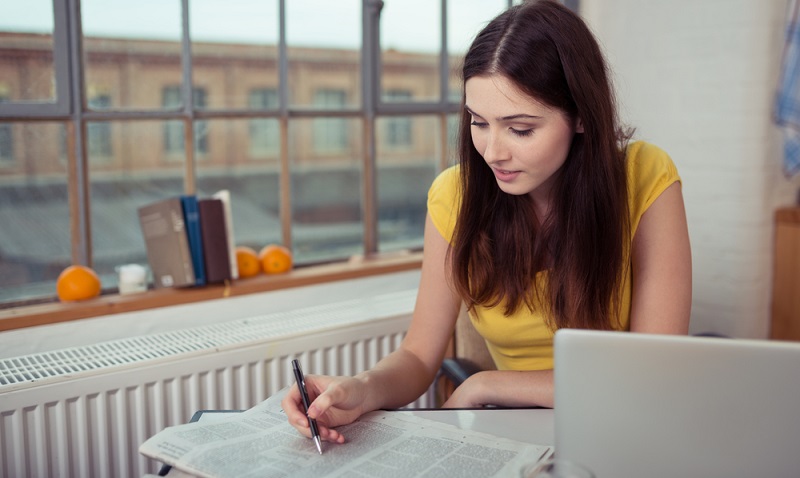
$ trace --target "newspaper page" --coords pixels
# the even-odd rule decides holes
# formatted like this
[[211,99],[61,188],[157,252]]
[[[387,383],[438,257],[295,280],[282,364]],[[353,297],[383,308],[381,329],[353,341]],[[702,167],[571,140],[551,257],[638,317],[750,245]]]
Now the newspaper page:
[[140,446],[140,453],[168,464],[186,473],[205,478],[250,477],[370,477],[374,478],[411,477],[517,476],[523,465],[550,457],[553,447],[535,445],[468,430],[407,414],[384,411],[373,412],[340,429],[347,438],[346,444],[323,443],[323,454],[319,455],[311,439],[301,436],[288,422],[277,400],[271,398],[247,411],[207,423],[190,423],[168,428],[152,437]]

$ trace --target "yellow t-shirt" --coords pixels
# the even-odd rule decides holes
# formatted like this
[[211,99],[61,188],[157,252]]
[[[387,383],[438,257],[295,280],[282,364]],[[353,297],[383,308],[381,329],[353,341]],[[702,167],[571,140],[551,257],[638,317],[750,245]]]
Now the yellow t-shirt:
[[[545,323],[543,314],[538,311],[532,312],[523,306],[511,316],[504,316],[504,302],[493,308],[477,306],[471,316],[475,328],[484,338],[497,367],[501,370],[544,370],[553,368],[553,332]],[[635,234],[640,220],[645,211],[666,188],[680,179],[676,168],[670,157],[661,149],[653,145],[640,141],[629,144],[626,156],[628,176],[631,237]],[[452,239],[460,200],[458,166],[453,166],[444,171],[434,180],[428,195],[428,212],[436,228],[449,243]],[[620,323],[622,329],[628,330],[630,326],[631,284],[631,267],[624,280]],[[536,278],[537,282],[546,280],[546,273],[540,272]]]

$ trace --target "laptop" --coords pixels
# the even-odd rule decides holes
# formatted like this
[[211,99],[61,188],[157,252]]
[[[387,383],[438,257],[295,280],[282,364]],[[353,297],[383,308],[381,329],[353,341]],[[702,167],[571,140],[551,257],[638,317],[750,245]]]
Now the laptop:
[[800,343],[760,340],[658,335],[566,329],[556,332],[554,376],[555,455],[585,465],[599,478],[686,477],[710,478],[719,477],[800,477]]

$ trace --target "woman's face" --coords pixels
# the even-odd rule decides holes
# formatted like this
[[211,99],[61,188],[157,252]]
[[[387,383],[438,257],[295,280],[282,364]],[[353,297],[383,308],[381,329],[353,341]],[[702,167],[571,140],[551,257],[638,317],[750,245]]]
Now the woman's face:
[[509,194],[516,195],[530,194],[538,205],[546,208],[549,202],[549,193],[554,177],[566,160],[574,133],[583,131],[580,122],[573,122],[563,111],[546,106],[520,90],[513,82],[501,75],[471,77],[465,84],[466,108],[472,118],[471,135],[474,146],[491,168],[500,189]]

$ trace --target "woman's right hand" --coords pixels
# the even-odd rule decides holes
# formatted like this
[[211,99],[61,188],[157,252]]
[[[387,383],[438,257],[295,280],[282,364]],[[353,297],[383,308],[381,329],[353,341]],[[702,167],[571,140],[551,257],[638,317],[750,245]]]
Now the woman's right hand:
[[[309,408],[308,417],[316,419],[321,440],[343,444],[346,438],[333,427],[351,423],[364,413],[371,410],[364,409],[368,391],[363,381],[357,378],[305,375],[305,384],[311,403]],[[310,427],[304,410],[300,393],[297,384],[291,387],[281,403],[289,421],[301,434],[311,438]]]

